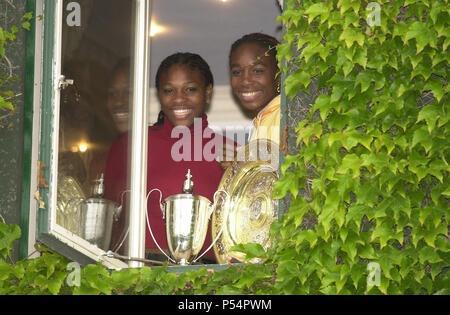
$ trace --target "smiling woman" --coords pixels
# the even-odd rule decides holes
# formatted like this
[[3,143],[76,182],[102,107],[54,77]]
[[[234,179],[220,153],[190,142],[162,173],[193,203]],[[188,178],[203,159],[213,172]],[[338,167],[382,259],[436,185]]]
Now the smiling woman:
[[194,123],[194,118],[201,118],[205,112],[207,107],[211,100],[213,85],[213,77],[209,67],[199,55],[188,53],[177,53],[165,59],[161,64],[156,75],[156,87],[157,89],[162,111],[169,120],[175,126],[190,126]]
[[[224,139],[210,130],[205,112],[207,104],[210,100],[213,87],[213,78],[209,66],[201,56],[191,53],[175,53],[164,59],[158,69],[156,77],[156,85],[163,114],[162,120],[157,124],[148,128],[147,181],[147,192],[148,196],[147,215],[152,228],[147,231],[145,245],[147,258],[154,260],[166,260],[166,257],[157,250],[168,251],[168,240],[166,236],[166,223],[160,211],[161,205],[161,200],[181,193],[181,183],[186,173],[192,173],[195,179],[195,195],[204,197],[212,201],[223,173],[222,169],[216,159],[204,157],[203,153],[210,142],[217,143],[223,143]],[[105,197],[119,203],[123,193],[127,188],[127,160],[126,149],[128,145],[128,137],[125,133],[112,147],[108,159],[105,177],[106,190]],[[114,229],[113,246],[122,242],[122,235],[126,234],[126,223],[127,208],[125,205],[124,211]],[[185,145],[182,146],[183,154],[177,154],[174,149],[179,141],[177,136],[180,129],[189,133],[187,139],[183,136],[181,140]],[[205,244],[199,244],[200,247],[208,248],[211,243],[211,236],[208,232]],[[206,254],[210,262],[214,262],[214,254],[210,249]],[[150,193],[157,188],[162,192],[160,199]],[[181,155],[182,159],[177,158]]]
[[280,96],[281,77],[277,75],[279,71],[276,56],[276,49],[279,42],[272,36],[260,33],[251,33],[235,41],[231,47],[230,58],[230,78],[232,90],[241,105],[255,117],[254,122],[254,128],[250,140],[267,138],[279,144],[280,134],[279,128],[280,124]]

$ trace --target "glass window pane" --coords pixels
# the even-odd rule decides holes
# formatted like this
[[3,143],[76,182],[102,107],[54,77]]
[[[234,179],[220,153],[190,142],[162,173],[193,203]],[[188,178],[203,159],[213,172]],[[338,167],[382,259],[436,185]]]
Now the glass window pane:
[[[121,254],[128,254],[126,234],[129,226],[129,202],[132,120],[133,91],[138,91],[139,86],[133,86],[134,44],[136,17],[134,13],[138,0],[63,0],[63,9],[61,71],[65,80],[61,82],[58,153],[57,225],[105,250],[111,249]],[[164,58],[176,52],[191,52],[201,55],[211,68],[214,78],[214,89],[207,113],[210,128],[222,135],[227,127],[243,135],[232,135],[234,141],[244,144],[247,138],[247,127],[251,121],[233,99],[229,85],[228,53],[232,42],[246,33],[261,31],[279,36],[280,30],[276,23],[278,8],[272,0],[225,1],[176,0],[153,0],[152,31],[157,31],[156,22],[164,29],[161,33],[152,33],[151,81],[147,85],[152,88],[150,103],[149,124],[155,124],[161,109],[155,85],[156,70]],[[158,188],[162,190],[162,199],[181,193],[186,172],[191,169],[197,193],[212,200],[223,172],[219,170],[215,173],[193,158],[182,166],[169,163],[170,153],[162,156],[161,144],[154,140],[155,134],[149,136],[149,148],[147,190]],[[156,238],[164,249],[168,249],[164,220],[158,205],[159,197],[158,192],[154,192],[150,199],[148,212]],[[147,253],[161,256],[146,228],[145,234]],[[209,230],[201,254],[211,242],[211,235]],[[122,210],[118,221],[112,216],[118,209]],[[205,257],[215,259],[212,248]],[[177,115],[183,115],[184,108],[180,108]],[[171,144],[178,141],[172,137]]]
[[[131,62],[133,58],[133,19],[134,1],[126,0],[83,0],[75,1],[63,0],[63,7],[61,61],[61,72],[65,79],[62,83],[60,102],[58,160],[58,182],[56,223],[62,227],[105,250],[110,248],[111,229],[114,222],[113,214],[121,201],[122,192],[126,190],[127,158],[123,159],[124,165],[116,166],[118,171],[125,173],[125,182],[116,183],[116,187],[104,187],[103,182],[109,150],[117,139],[127,137],[131,127],[130,123],[133,85],[132,81]],[[123,156],[128,157],[128,148],[124,148]]]

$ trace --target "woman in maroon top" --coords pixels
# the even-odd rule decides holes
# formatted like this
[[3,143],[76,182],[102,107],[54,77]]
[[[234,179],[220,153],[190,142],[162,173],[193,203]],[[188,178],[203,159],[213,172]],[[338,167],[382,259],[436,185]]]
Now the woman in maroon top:
[[[215,193],[222,177],[223,171],[216,159],[217,152],[226,139],[209,129],[205,111],[211,99],[213,87],[213,77],[208,65],[199,55],[190,53],[176,53],[166,58],[159,67],[156,76],[156,88],[161,107],[161,112],[157,123],[148,129],[148,151],[147,192],[155,188],[161,189],[163,195],[162,200],[172,195],[182,193],[182,187],[186,173],[190,169],[194,186],[194,194],[206,197],[212,202]],[[127,190],[127,160],[128,134],[124,134],[113,145],[109,154],[105,175],[105,197],[120,203],[123,192]],[[159,205],[160,193],[156,191],[150,195],[147,209],[153,234],[162,249],[167,250],[167,245],[165,225]],[[122,214],[113,234],[112,249],[123,239],[118,235],[124,235],[126,211]],[[146,235],[146,252],[152,254],[157,254],[158,250],[147,228]],[[210,227],[202,252],[211,244]],[[205,256],[214,259],[212,248]]]

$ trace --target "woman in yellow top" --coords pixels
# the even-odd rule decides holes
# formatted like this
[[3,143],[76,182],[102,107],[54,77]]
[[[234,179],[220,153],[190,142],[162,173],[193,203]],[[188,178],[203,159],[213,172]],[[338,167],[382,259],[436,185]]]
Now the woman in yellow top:
[[280,140],[280,85],[281,83],[280,76],[276,76],[279,71],[276,56],[276,49],[279,42],[274,37],[260,33],[246,34],[231,45],[229,60],[230,64],[230,69],[231,85],[233,93],[241,105],[255,117],[253,123],[254,127],[250,137],[250,141],[257,139],[268,139],[278,144]]

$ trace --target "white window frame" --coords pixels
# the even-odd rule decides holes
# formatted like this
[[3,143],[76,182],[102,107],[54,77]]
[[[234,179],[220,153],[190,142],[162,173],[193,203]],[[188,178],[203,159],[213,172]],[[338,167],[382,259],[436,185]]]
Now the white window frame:
[[[40,133],[39,144],[33,143],[30,200],[30,220],[28,252],[32,252],[36,240],[45,244],[72,260],[80,260],[88,263],[101,261],[107,268],[116,269],[142,267],[144,263],[130,260],[127,264],[118,259],[107,257],[105,251],[69,231],[56,223],[56,215],[59,121],[60,89],[59,85],[61,74],[61,53],[63,13],[63,0],[36,0],[36,16],[43,16],[43,21],[37,19],[36,25],[34,103],[33,134]],[[152,0],[135,0],[134,58],[133,97],[132,135],[130,181],[130,211],[128,247],[130,257],[141,259],[145,258],[145,225],[147,169],[147,131],[149,112],[148,106],[139,106],[143,104],[152,105],[150,99],[150,29]],[[38,187],[37,178],[39,174],[38,161],[44,161],[48,164],[44,177],[48,182],[49,188]],[[40,197],[45,205],[44,209],[39,209],[40,203],[35,200],[36,192],[40,192]],[[50,121],[50,127],[46,125]],[[45,116],[50,114],[51,118]]]
[[[89,261],[100,261],[107,267],[114,269],[144,266],[141,262],[131,261],[127,264],[117,259],[107,257],[106,252],[69,231],[56,223],[57,184],[58,178],[58,150],[60,102],[60,78],[65,74],[61,72],[61,58],[63,14],[63,0],[37,0],[37,11],[42,10],[45,19],[43,28],[37,28],[36,38],[42,51],[36,51],[42,58],[35,65],[42,71],[34,71],[43,75],[35,78],[35,86],[41,87],[39,94],[35,93],[35,101],[40,100],[41,106],[40,110],[35,112],[40,122],[41,135],[39,143],[38,160],[48,157],[48,189],[36,187],[45,203],[45,209],[37,209],[36,201],[29,209],[38,217],[38,223],[48,227],[38,227],[37,240],[62,251],[71,253],[78,252]],[[134,52],[133,103],[134,101],[132,121],[133,125],[131,139],[132,143],[131,152],[130,213],[129,256],[140,259],[145,258],[145,230],[147,147],[147,138],[149,91],[150,40],[151,0],[135,0],[134,17],[135,25],[133,42]],[[42,139],[49,137],[42,129],[45,112],[42,108],[51,98],[51,109],[50,153],[48,146],[43,149]],[[51,63],[45,60],[46,50],[48,41],[53,43],[52,51],[47,54],[52,54]],[[51,91],[47,89],[47,97],[44,91],[50,80],[46,80],[45,71],[52,72],[46,76],[51,76]],[[53,27],[53,38],[44,38],[49,32],[44,29]]]

